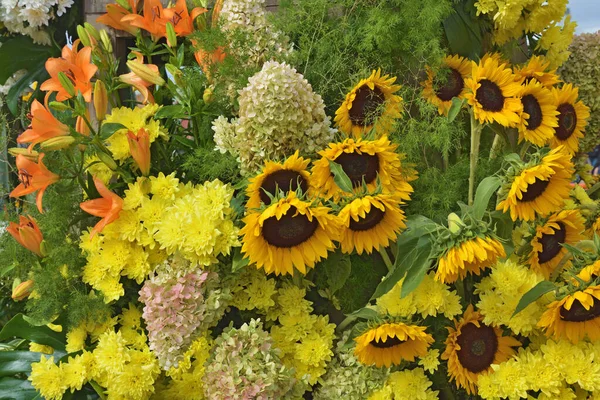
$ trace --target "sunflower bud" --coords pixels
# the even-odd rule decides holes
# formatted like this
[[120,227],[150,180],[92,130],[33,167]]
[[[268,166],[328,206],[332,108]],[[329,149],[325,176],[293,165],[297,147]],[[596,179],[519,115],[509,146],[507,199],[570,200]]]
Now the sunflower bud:
[[171,22],[167,22],[166,26],[166,30],[167,44],[171,47],[173,47],[177,46],[177,36],[173,26]]
[[67,92],[70,96],[74,96],[76,92],[72,82],[63,71],[62,73],[62,71],[58,73],[58,78],[61,85]]
[[37,151],[33,151],[32,149],[31,153],[28,149],[24,148],[20,148],[14,147],[8,149],[8,153],[15,157],[18,155],[21,155],[30,161],[37,162],[38,160],[39,153]]
[[105,85],[102,80],[97,80],[94,86],[93,97],[93,101],[96,117],[99,121],[103,120],[106,114],[108,105],[108,99],[107,90]]
[[26,298],[30,295],[33,290],[33,286],[34,284],[33,280],[27,280],[27,281],[19,283],[16,287],[13,288],[11,297],[15,301],[20,301]]
[[113,50],[112,43],[106,31],[107,30],[102,29],[100,32],[100,39],[105,49],[108,53],[112,53]]
[[97,153],[98,158],[113,171],[117,169],[118,167],[114,160],[113,161],[112,157],[105,153],[101,151]]
[[203,99],[204,103],[209,104],[212,102],[213,89],[211,87],[207,87],[204,91],[203,95]]
[[460,217],[455,213],[450,213],[448,216],[448,226],[450,231],[454,234],[458,233],[464,226],[464,224]]
[[51,138],[41,143],[40,146],[44,151],[49,151],[60,150],[68,147],[74,143],[76,139],[71,136],[61,136],[59,137]]
[[76,28],[78,36],[81,42],[84,46],[91,46],[91,43],[90,38],[87,32],[83,26],[79,25]]
[[84,25],[84,27],[88,35],[93,38],[97,40],[101,39],[100,38],[100,35],[97,29],[91,24],[87,22],[85,22]]
[[133,73],[142,79],[153,84],[159,85],[163,85],[165,82],[158,72],[155,72],[146,65],[140,62],[132,60],[127,61],[127,65]]

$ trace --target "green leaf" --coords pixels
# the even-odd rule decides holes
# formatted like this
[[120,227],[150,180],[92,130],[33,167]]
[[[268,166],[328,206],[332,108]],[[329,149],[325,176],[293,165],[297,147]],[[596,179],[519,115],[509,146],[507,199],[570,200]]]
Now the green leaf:
[[59,350],[64,351],[65,349],[66,338],[64,332],[56,332],[45,326],[33,326],[25,320],[23,314],[19,313],[6,324],[0,332],[0,340],[10,339],[14,337],[27,339],[38,344],[47,345]]
[[451,52],[472,59],[478,59],[483,49],[480,28],[477,20],[473,19],[457,6],[454,13],[449,16],[444,20],[443,25]]
[[[30,87],[31,83],[35,81],[39,83],[44,80],[47,75],[44,60],[35,65],[28,67],[28,73],[19,79],[10,89],[7,95],[7,105],[11,113],[15,116],[18,112],[18,101],[24,90]],[[34,91],[34,97],[39,91],[39,84],[37,89]]]
[[540,282],[534,287],[524,294],[520,300],[512,316],[513,317],[517,314],[523,310],[529,305],[538,299],[545,294],[552,291],[556,289],[556,286],[551,282],[545,280]]
[[488,206],[489,202],[491,198],[497,191],[500,187],[501,183],[501,178],[494,176],[490,176],[482,180],[478,186],[475,195],[473,206],[473,217],[477,220],[481,220],[483,217]]
[[49,58],[55,55],[58,51],[54,47],[35,44],[31,38],[27,36],[18,36],[3,43],[0,49],[0,59],[5,61],[0,64],[0,85],[5,83],[8,78],[12,76],[15,72],[23,69],[28,70],[33,66],[38,66],[40,62],[44,63]]
[[41,353],[26,351],[4,351],[0,353],[0,377],[11,376],[20,373],[29,373],[31,370],[31,363],[40,361]]
[[6,377],[1,379],[0,380],[0,400],[30,400],[38,398],[38,393],[28,380]]
[[378,318],[379,314],[378,313],[375,309],[368,307],[364,307],[351,313],[346,316],[349,317],[356,319],[372,320]]
[[238,246],[234,251],[233,255],[232,264],[232,272],[235,272],[245,267],[249,264],[249,258],[245,258],[242,254],[241,250]]
[[14,262],[16,263],[14,263],[0,267],[0,277],[4,276],[5,275],[16,267],[17,267],[18,263]]
[[452,99],[452,103],[448,113],[448,120],[451,122],[455,120],[463,106],[465,99],[461,99],[457,97],[453,97]]
[[175,119],[184,118],[188,118],[189,114],[186,108],[182,105],[167,105],[169,106],[164,106],[159,109],[154,116],[154,119],[161,119],[170,118]]
[[105,391],[106,390],[99,385],[99,384],[94,381],[90,381],[90,384],[96,392],[100,398],[101,399],[106,399]]
[[401,294],[401,298],[405,297],[417,288],[423,280],[426,273],[431,265],[430,258],[433,248],[433,240],[430,235],[420,237],[416,247],[419,251],[415,253],[415,257],[407,271],[405,279],[402,285]]
[[331,293],[334,293],[342,288],[351,274],[351,264],[350,257],[338,250],[335,253],[331,253],[326,260],[321,263],[321,267],[325,270],[327,277],[327,283]]
[[330,169],[334,176],[334,181],[339,188],[346,192],[352,193],[353,187],[352,182],[348,176],[343,169],[341,165],[333,161],[329,160]]
[[119,123],[103,123],[100,130],[100,137],[102,140],[106,140],[112,136],[113,134],[122,129],[126,129],[128,128],[124,125]]

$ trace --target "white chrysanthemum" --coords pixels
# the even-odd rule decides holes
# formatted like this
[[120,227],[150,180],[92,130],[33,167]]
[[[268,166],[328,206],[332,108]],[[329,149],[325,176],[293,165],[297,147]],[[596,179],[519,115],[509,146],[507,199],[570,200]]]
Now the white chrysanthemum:
[[30,35],[36,44],[50,45],[50,40],[47,33],[42,33],[39,28],[48,25],[57,15],[60,16],[66,13],[68,9],[74,4],[74,0],[0,0],[0,21],[9,32],[25,35]]
[[271,61],[264,64],[262,70],[249,79],[249,83],[240,93],[239,102],[240,106],[239,117],[227,123],[222,119],[217,119],[213,124],[217,148],[227,150],[238,157],[243,174],[249,175],[259,170],[265,160],[281,159],[297,150],[304,154],[312,154],[323,148],[332,140],[334,131],[330,128],[330,118],[325,114],[323,99],[313,91],[311,86],[306,79],[287,64]]

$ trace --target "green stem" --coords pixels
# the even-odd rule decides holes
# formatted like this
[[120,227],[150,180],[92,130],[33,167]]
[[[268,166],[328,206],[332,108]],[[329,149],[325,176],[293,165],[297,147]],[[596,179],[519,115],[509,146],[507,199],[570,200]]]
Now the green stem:
[[479,151],[482,128],[482,126],[476,119],[472,110],[470,110],[471,124],[471,138],[470,161],[469,187],[468,198],[468,204],[472,206],[474,198],[475,179],[477,164],[479,156]]
[[386,249],[384,248],[383,248],[379,250],[379,252],[388,270],[388,271],[392,271],[394,269],[394,265],[389,257],[389,256]]
[[530,143],[528,142],[526,142],[521,149],[520,153],[519,154],[520,158],[523,160],[530,146]]
[[356,320],[356,317],[352,316],[347,316],[336,328],[338,332],[343,332],[350,324]]
[[498,134],[496,134],[490,151],[489,159],[491,160],[496,158],[500,152],[501,149],[504,141],[502,136]]

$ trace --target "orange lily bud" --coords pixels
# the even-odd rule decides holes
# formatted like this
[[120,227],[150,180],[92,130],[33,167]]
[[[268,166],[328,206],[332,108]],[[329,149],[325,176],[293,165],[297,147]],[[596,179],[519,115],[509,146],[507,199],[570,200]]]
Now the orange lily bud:
[[171,22],[167,22],[166,26],[166,30],[167,44],[171,47],[175,47],[177,44],[177,35]]
[[113,161],[112,157],[105,153],[101,151],[97,153],[98,158],[113,171],[117,169],[118,167],[114,160]]
[[77,31],[78,36],[81,42],[84,46],[91,46],[91,43],[90,38],[84,27],[80,25],[78,25],[76,29]]
[[51,101],[50,103],[49,101],[49,107],[55,110],[60,111],[66,111],[71,109],[72,108],[68,105],[64,103],[55,101]]
[[24,157],[28,160],[33,162],[37,162],[39,155],[38,151],[33,151],[32,149],[31,153],[28,149],[22,148],[18,148],[14,147],[8,149],[8,153],[15,157],[18,155],[20,155]]
[[140,128],[136,136],[132,131],[129,131],[127,135],[131,154],[144,176],[148,176],[150,169],[150,143],[148,131],[144,128]]
[[112,53],[113,50],[112,43],[106,31],[107,30],[102,29],[100,32],[100,39],[105,49],[108,53]]
[[[85,136],[89,136],[90,132],[90,129],[83,116],[78,116],[76,119],[76,124],[75,128],[78,133]],[[86,109],[85,115],[88,121],[90,120],[89,111]]]
[[60,150],[68,147],[74,143],[76,139],[71,136],[63,136],[47,140],[40,145],[43,150],[48,151]]
[[203,96],[203,101],[207,104],[211,103],[212,101],[213,90],[211,87],[207,87],[204,91]]
[[34,284],[33,280],[28,280],[19,284],[14,288],[13,287],[12,296],[11,294],[12,299],[16,301],[20,301],[26,298],[30,295],[33,290],[33,286]]
[[127,61],[127,65],[133,73],[142,79],[153,84],[159,85],[163,85],[165,82],[156,69],[156,71],[141,62],[134,60]]
[[104,228],[107,225],[118,219],[121,210],[123,206],[123,199],[114,193],[108,190],[104,184],[99,179],[95,178],[94,179],[95,186],[102,198],[95,199],[81,203],[80,206],[84,211],[92,215],[103,218],[97,223],[92,230],[90,237],[91,238],[96,234],[101,232]]
[[94,87],[93,98],[93,102],[96,114],[96,116],[99,121],[103,120],[106,114],[108,105],[108,99],[107,90],[105,84],[100,80],[96,80]]
[[43,253],[41,249],[41,244],[43,240],[43,236],[39,227],[34,219],[30,217],[26,217],[21,215],[19,219],[19,223],[11,222],[8,227],[7,230],[21,246],[33,252],[39,256],[43,256]]
[[90,37],[95,39],[99,41],[100,37],[98,30],[91,24],[87,22],[85,22],[84,25],[86,32],[89,36]]

